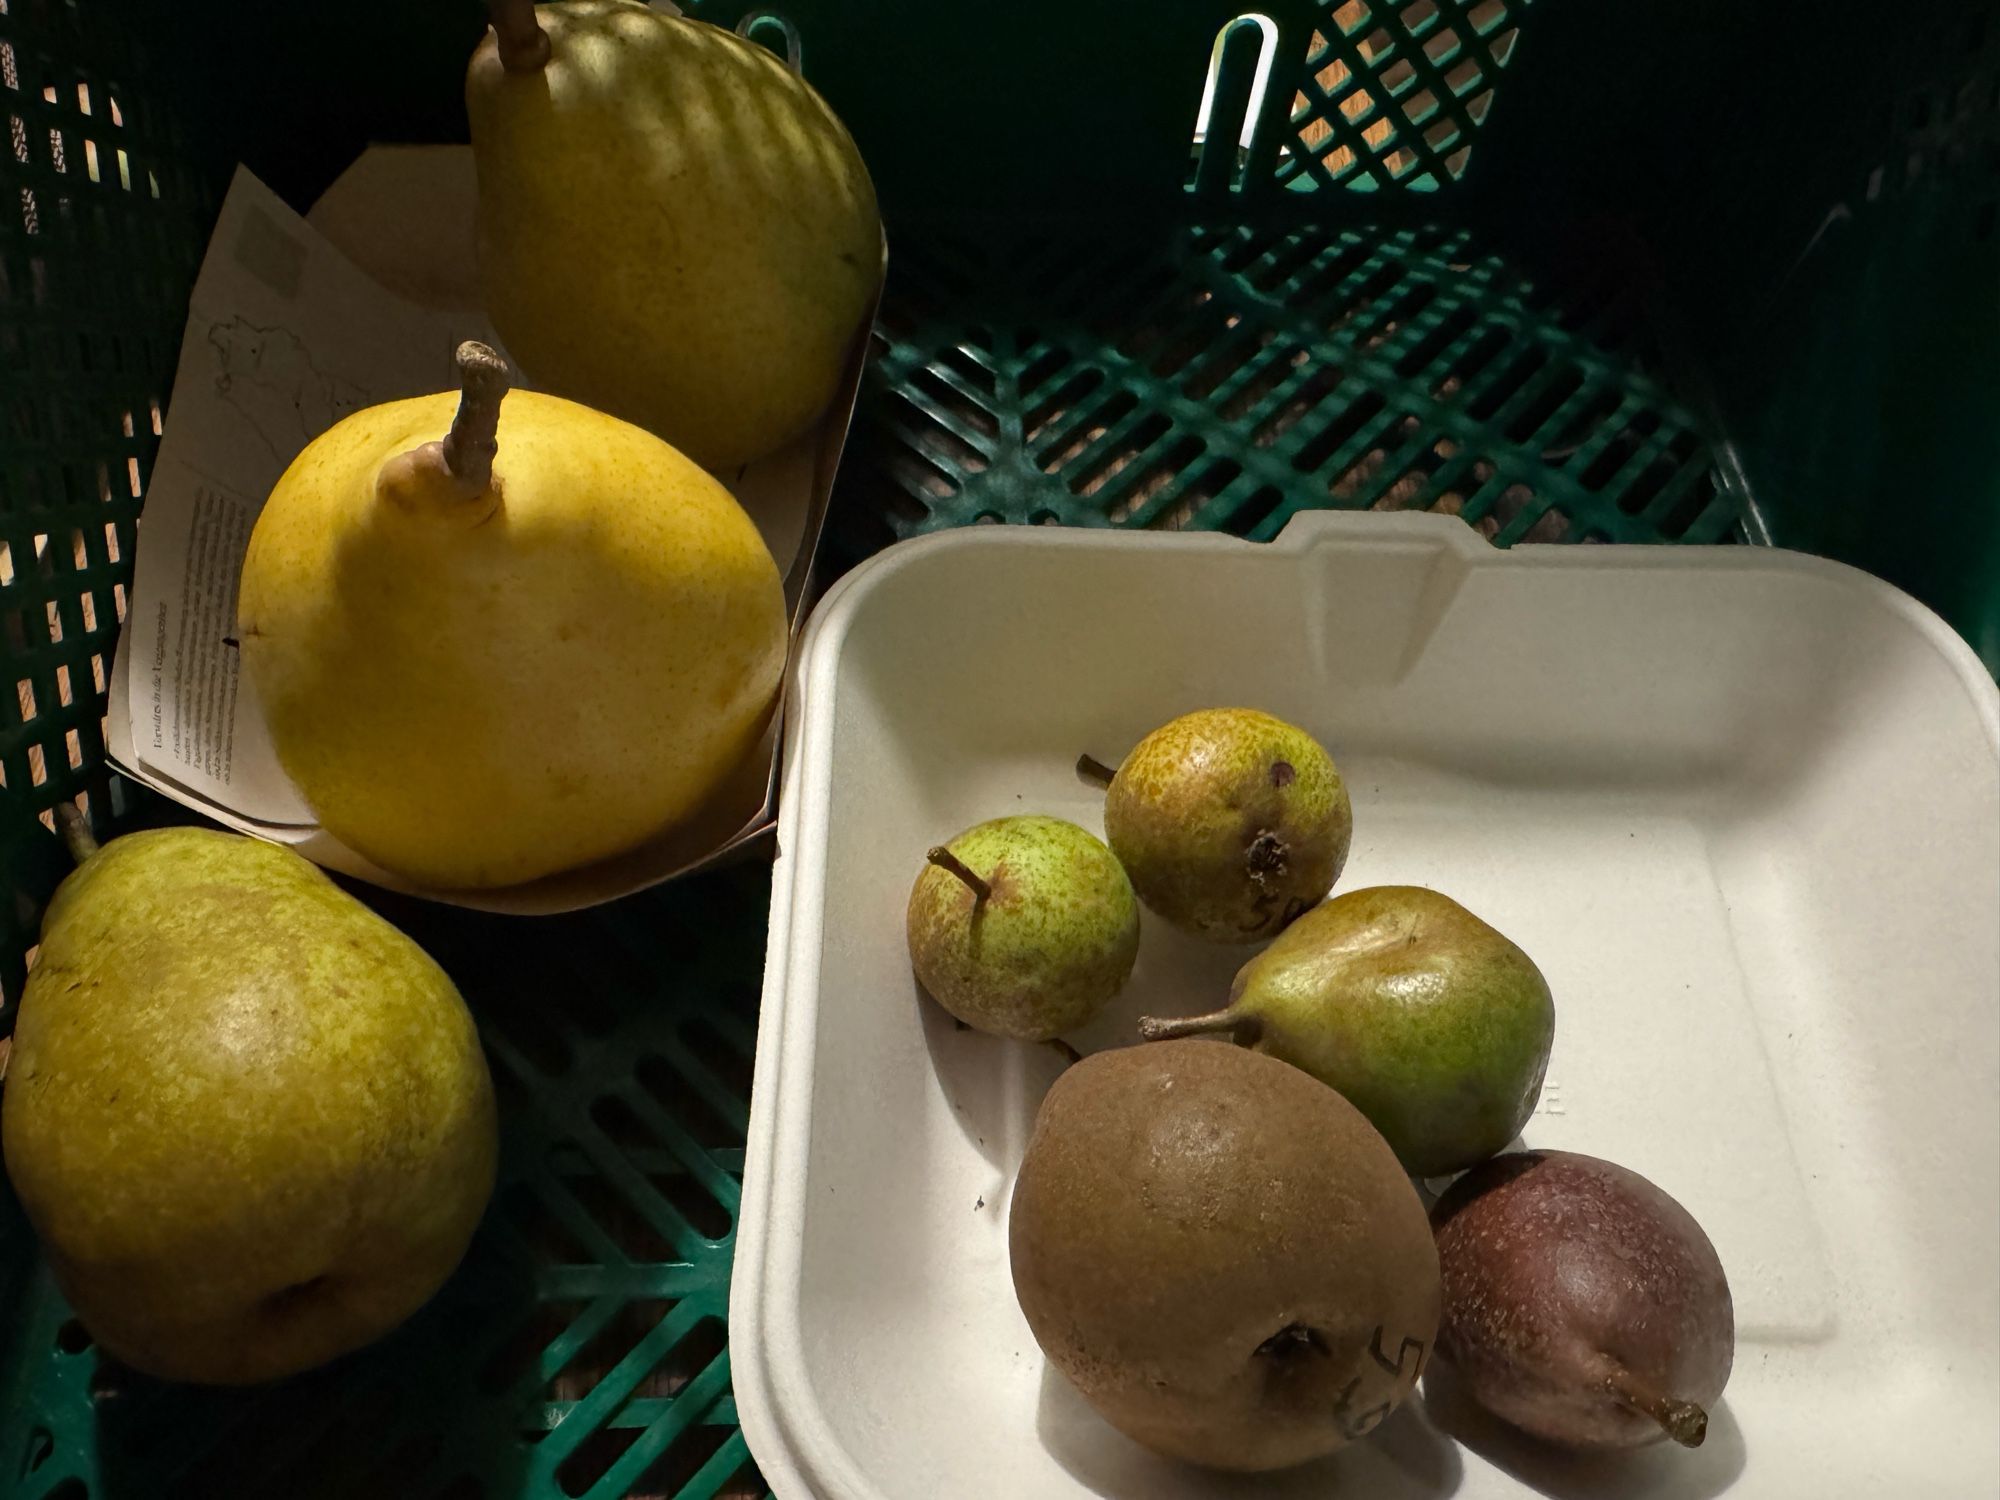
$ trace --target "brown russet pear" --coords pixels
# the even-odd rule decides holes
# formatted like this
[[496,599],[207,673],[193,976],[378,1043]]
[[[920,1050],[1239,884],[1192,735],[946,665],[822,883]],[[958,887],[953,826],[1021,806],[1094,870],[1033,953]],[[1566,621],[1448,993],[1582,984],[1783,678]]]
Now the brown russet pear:
[[1265,1471],[1316,1459],[1368,1434],[1412,1391],[1435,1333],[1440,1302],[1436,1255],[1420,1199],[1378,1133],[1334,1091],[1276,1059],[1204,1039],[1097,1052],[1065,1070],[1042,1103],[1015,1186],[1010,1213],[1010,1259],[1018,1301],[1045,1355],[1105,1420],[1134,1440],[1166,1456],[1227,1470]]
[[64,1294],[99,1347],[139,1370],[168,1379],[225,1384],[261,1382],[314,1366],[386,1334],[428,1300],[460,1261],[493,1187],[497,1145],[494,1094],[471,1016],[446,974],[412,941],[287,848],[195,827],[136,832],[95,850],[80,826],[70,829],[81,862],[50,902],[19,1011],[0,1118],[7,1171]]

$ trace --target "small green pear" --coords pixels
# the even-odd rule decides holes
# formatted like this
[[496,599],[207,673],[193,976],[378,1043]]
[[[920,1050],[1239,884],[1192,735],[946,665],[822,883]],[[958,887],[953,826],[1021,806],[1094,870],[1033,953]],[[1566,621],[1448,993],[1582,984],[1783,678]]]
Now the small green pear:
[[1138,904],[1124,869],[1102,842],[1074,823],[1041,815],[1016,815],[979,824],[930,852],[907,903],[907,939],[915,977],[946,1010],[973,1029],[1020,1040],[1047,1041],[1091,1019],[1122,988],[1135,962],[1139,938]]
[[21,999],[0,1119],[6,1169],[62,1291],[100,1347],[137,1369],[163,1378],[221,1385],[266,1381],[314,1366],[386,1334],[428,1300],[461,1260],[494,1185],[497,1147],[495,1098],[473,1021],[449,977],[413,942],[291,850],[232,834],[187,827],[132,833],[96,850],[78,819],[65,828],[82,862],[57,891],[44,917],[38,957]]
[[1429,1178],[1469,1167],[1504,1149],[1528,1120],[1539,1097],[1554,1035],[1554,1006],[1548,983],[1524,951],[1455,901],[1426,887],[1380,886],[1345,893],[1307,912],[1237,974],[1226,1009],[1201,1017],[1141,1020],[1141,1035],[1150,1040],[1220,1032],[1293,1064],[1344,1094],[1384,1135],[1408,1173]]
[[[1144,903],[1176,926],[1215,943],[1249,943],[1269,938],[1326,895],[1343,868],[1352,838],[1352,804],[1340,774],[1325,749],[1307,732],[1266,713],[1239,707],[1190,712],[1152,732],[1133,749],[1108,782],[1105,815],[1107,838]],[[1086,756],[1078,766],[1087,776],[1104,770]]]

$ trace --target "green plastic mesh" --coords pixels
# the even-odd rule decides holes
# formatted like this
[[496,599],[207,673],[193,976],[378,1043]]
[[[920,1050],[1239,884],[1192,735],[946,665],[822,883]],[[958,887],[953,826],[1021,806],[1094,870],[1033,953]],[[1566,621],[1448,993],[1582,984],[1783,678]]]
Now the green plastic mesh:
[[1393,187],[1429,192],[1465,174],[1474,138],[1493,104],[1496,83],[1519,38],[1517,15],[1527,0],[1481,0],[1470,5],[1451,0],[1350,0],[1328,9],[1298,69],[1274,69],[1274,80],[1289,84],[1292,98],[1284,144],[1274,168],[1275,180],[1293,191],[1339,186],[1364,191]]
[[1717,469],[1697,418],[1653,373],[1662,357],[1627,291],[1625,267],[1571,278],[1560,294],[1532,284],[1460,229],[1269,231],[1181,229],[1156,240],[960,241],[899,245],[834,521],[846,550],[859,555],[894,536],[983,521],[1223,530],[1265,539],[1302,508],[1429,509],[1459,514],[1493,541],[1712,541],[1729,536],[1739,503]]
[[[104,762],[102,719],[113,642],[124,613],[137,516],[186,309],[186,296],[212,211],[185,169],[173,116],[154,107],[141,66],[116,27],[84,25],[70,5],[8,0],[0,6],[0,110],[9,134],[0,154],[0,642],[7,668],[0,690],[0,778],[10,813],[113,790]],[[14,995],[29,929],[0,914],[0,997]],[[39,840],[25,827],[9,827],[0,840],[24,852]],[[128,794],[118,782],[113,813]]]

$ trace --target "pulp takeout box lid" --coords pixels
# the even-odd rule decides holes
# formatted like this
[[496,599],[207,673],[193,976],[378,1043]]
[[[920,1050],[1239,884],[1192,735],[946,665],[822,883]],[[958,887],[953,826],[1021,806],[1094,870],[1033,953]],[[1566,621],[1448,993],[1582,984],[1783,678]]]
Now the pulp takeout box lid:
[[[391,889],[474,909],[541,915],[594,905],[714,864],[772,827],[782,703],[758,748],[694,818],[612,858],[512,887],[475,891],[422,889],[378,867],[322,829],[277,762],[249,681],[239,672],[235,618],[237,582],[252,526],[273,483],[303,446],[350,412],[388,400],[454,388],[453,351],[467,337],[500,345],[481,311],[475,280],[473,163],[469,147],[377,146],[366,151],[302,219],[245,169],[237,169],[195,284],[167,422],[147,494],[128,614],[114,659],[107,724],[109,757],[123,773],[236,830],[288,845],[321,865]],[[814,559],[863,366],[873,306],[856,334],[836,397],[816,427],[772,455],[722,478],[753,519],[780,567],[794,640],[803,617]]]

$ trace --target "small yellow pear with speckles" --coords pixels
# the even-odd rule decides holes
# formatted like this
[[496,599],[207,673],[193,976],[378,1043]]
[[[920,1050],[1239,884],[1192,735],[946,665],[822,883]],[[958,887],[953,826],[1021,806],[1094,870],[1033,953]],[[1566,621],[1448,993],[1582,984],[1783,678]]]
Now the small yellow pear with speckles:
[[1254,709],[1218,708],[1187,713],[1145,736],[1109,779],[1104,817],[1107,839],[1144,903],[1173,925],[1211,942],[1241,944],[1271,939],[1327,894],[1344,866],[1352,839],[1352,805],[1344,781],[1327,751],[1306,730]]
[[309,445],[280,478],[255,526],[244,562],[238,611],[243,660],[280,762],[328,833],[388,871],[429,888],[489,888],[517,884],[617,854],[701,814],[761,740],[782,673],[788,635],[781,577],[755,525],[720,482],[647,431],[565,399],[507,387],[506,364],[482,344],[460,347],[461,391],[379,405],[349,416]]

